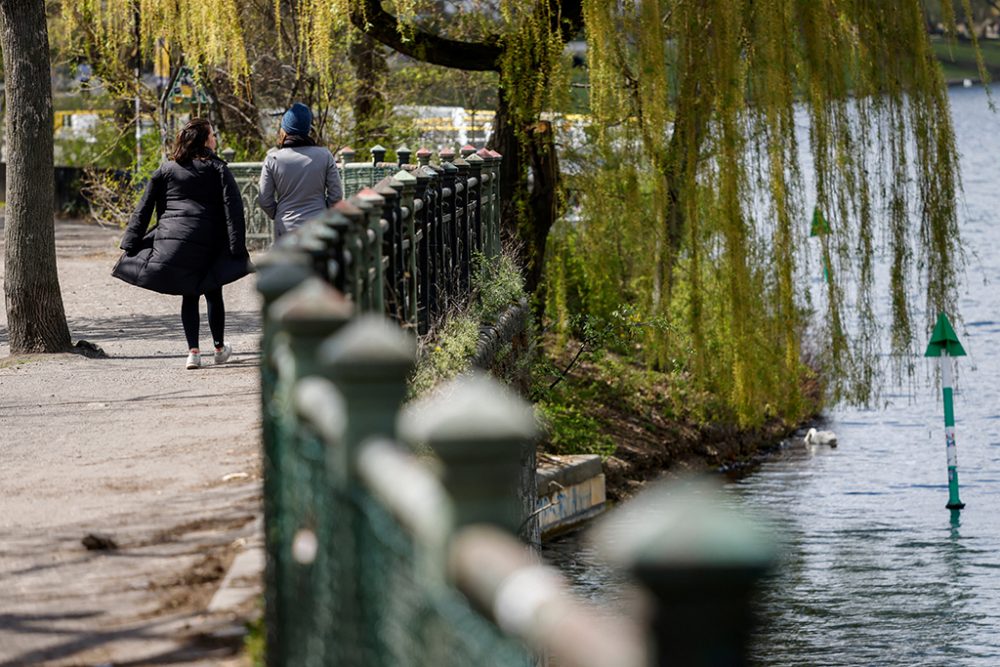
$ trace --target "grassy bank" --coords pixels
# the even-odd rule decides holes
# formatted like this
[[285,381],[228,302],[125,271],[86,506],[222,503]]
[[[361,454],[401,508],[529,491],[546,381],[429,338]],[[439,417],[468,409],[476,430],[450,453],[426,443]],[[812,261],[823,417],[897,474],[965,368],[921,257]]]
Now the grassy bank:
[[[977,81],[981,78],[976,61],[975,51],[971,43],[966,41],[957,41],[951,44],[948,40],[935,38],[932,42],[932,47],[942,66],[945,78],[950,83],[960,82],[966,79]],[[985,66],[991,80],[1000,80],[1000,40],[986,40],[979,43]]]
[[[564,376],[560,375],[578,351],[578,344],[558,345],[553,337],[546,337],[543,346],[546,357],[541,373],[536,374],[536,408],[548,431],[541,450],[554,454],[598,454],[603,457],[609,497],[616,502],[630,495],[647,481],[666,474],[696,471],[720,471],[739,474],[751,469],[765,454],[802,425],[773,418],[757,428],[740,429],[735,418],[715,396],[695,388],[696,384],[684,371],[666,372],[651,370],[611,351],[600,351],[582,356]],[[816,415],[820,409],[818,385],[806,388]]]

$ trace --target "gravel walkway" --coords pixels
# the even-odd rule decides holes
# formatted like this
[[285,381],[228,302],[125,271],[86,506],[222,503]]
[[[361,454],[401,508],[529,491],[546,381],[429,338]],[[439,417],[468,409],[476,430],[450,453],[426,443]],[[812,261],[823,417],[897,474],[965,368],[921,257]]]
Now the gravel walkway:
[[[101,347],[111,358],[95,360],[74,354],[9,357],[6,315],[0,308],[0,665],[54,665],[241,664],[233,652],[239,643],[227,630],[253,612],[253,606],[210,615],[204,610],[234,556],[252,536],[259,511],[258,303],[252,276],[226,287],[227,337],[236,351],[228,364],[185,371],[186,348],[179,318],[180,298],[155,294],[112,279],[109,272],[117,256],[118,230],[58,221],[56,231],[61,287],[73,341],[87,340]],[[90,533],[110,536],[116,548],[89,550],[82,541]],[[212,346],[202,301],[202,346]],[[0,285],[2,281],[2,238],[0,234]]]

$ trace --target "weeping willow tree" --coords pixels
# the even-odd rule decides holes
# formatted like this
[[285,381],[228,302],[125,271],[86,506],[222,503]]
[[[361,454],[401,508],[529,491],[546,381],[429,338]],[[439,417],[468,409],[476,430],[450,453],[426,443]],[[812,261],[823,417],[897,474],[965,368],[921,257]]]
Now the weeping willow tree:
[[[576,248],[595,266],[582,270],[591,308],[601,309],[603,293],[626,293],[645,304],[649,316],[667,315],[672,327],[649,337],[644,354],[660,367],[680,359],[693,378],[724,398],[744,425],[775,415],[796,418],[805,408],[801,391],[809,360],[835,398],[870,401],[888,369],[906,375],[917,336],[938,311],[952,311],[962,258],[956,217],[957,157],[945,85],[927,35],[920,1],[712,1],[628,0],[585,3],[592,109],[597,149],[604,155],[638,154],[639,160],[603,160],[581,180],[583,222],[570,231]],[[882,323],[876,315],[881,263],[885,263],[892,318]],[[881,367],[883,333],[887,333],[895,366]],[[596,266],[622,265],[622,278],[609,280]],[[635,208],[619,213],[624,186]],[[912,303],[915,286],[923,287],[924,303]]]
[[[549,300],[565,305],[571,289],[582,311],[610,310],[622,298],[638,304],[648,317],[666,317],[671,326],[651,332],[642,350],[649,364],[678,366],[723,398],[741,422],[752,425],[773,414],[794,418],[803,408],[801,388],[807,365],[821,370],[834,397],[866,401],[879,386],[882,327],[886,327],[894,358],[905,364],[930,312],[953,309],[961,257],[956,217],[957,157],[942,73],[931,52],[922,0],[477,0],[449,13],[430,0],[295,0],[275,22],[295,20],[305,61],[327,85],[326,70],[350,48],[349,24],[412,58],[447,67],[499,72],[500,100],[493,143],[505,156],[507,199],[522,204],[511,209],[527,270],[540,274],[555,205],[550,197],[529,206],[528,164],[554,166],[534,129],[542,113],[558,104],[567,87],[563,45],[579,33],[586,37],[590,116],[587,170],[577,178],[580,217],[554,250]],[[138,12],[144,49],[165,36],[192,61],[225,64],[238,88],[255,76],[245,50],[246,28],[236,18],[236,0],[178,3],[173,0],[67,0],[81,29],[109,47],[122,39]],[[881,264],[887,264],[891,318],[883,323],[876,316],[876,281]],[[955,27],[954,6],[947,0],[938,6],[946,26]],[[913,286],[923,287],[924,304],[912,303]],[[808,289],[818,269],[824,277],[819,290]]]

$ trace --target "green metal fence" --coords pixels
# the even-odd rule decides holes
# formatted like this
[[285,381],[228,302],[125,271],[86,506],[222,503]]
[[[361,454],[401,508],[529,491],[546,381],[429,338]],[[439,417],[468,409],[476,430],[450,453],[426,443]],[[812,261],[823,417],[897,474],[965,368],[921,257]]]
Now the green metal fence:
[[353,302],[312,272],[309,253],[275,248],[260,264],[258,281],[265,308],[262,367],[265,514],[267,662],[271,666],[456,667],[460,666],[533,667],[555,654],[563,667],[639,667],[652,664],[744,665],[753,586],[773,557],[766,543],[746,536],[746,523],[707,511],[707,502],[684,512],[650,512],[672,522],[662,527],[628,519],[637,534],[617,549],[619,562],[645,583],[658,603],[646,621],[618,619],[570,596],[561,575],[544,565],[516,536],[528,513],[517,500],[524,451],[533,446],[536,426],[530,407],[487,376],[465,376],[441,388],[433,397],[402,409],[407,380],[416,359],[413,335],[378,314],[358,315]]

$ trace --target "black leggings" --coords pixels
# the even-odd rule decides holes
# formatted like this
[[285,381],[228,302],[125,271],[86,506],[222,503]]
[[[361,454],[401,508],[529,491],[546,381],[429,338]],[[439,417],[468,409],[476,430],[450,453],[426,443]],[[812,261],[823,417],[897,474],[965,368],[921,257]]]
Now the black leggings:
[[[196,294],[182,295],[181,316],[182,322],[189,349],[199,348],[199,336],[200,324],[199,305],[200,295]],[[209,324],[215,347],[222,347],[224,338],[225,318],[225,310],[222,292],[222,287],[205,293]]]

